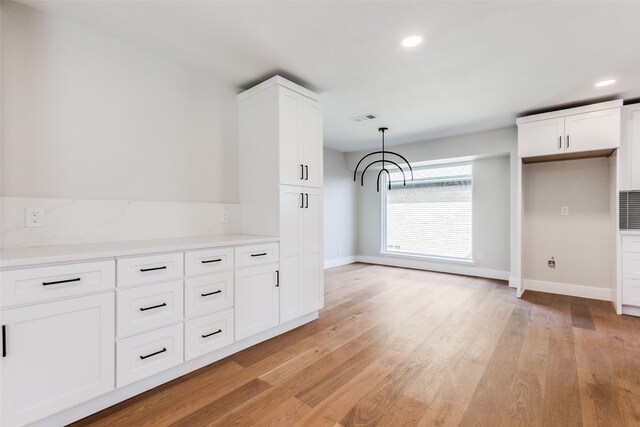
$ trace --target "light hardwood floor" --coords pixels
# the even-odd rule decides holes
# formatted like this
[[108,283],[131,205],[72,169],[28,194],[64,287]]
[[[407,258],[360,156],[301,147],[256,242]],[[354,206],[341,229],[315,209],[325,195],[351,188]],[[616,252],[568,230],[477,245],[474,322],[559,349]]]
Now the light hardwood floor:
[[80,421],[79,425],[112,426],[300,425],[304,426],[407,425],[463,426],[472,425],[497,426],[525,425],[538,426],[640,426],[640,319],[615,315],[610,303],[539,293],[527,293],[520,301],[504,282],[491,280],[364,264],[354,264],[326,271],[326,307],[316,321],[237,354]]

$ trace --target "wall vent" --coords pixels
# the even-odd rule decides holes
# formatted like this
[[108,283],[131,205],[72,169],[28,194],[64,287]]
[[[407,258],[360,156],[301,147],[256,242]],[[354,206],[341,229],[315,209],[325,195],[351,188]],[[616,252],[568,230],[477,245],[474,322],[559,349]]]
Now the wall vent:
[[356,122],[360,122],[364,121],[373,120],[378,118],[379,117],[372,113],[371,113],[363,115],[354,117],[353,117],[350,119]]
[[619,202],[620,204],[620,229],[625,230],[629,229],[634,230],[640,230],[640,191],[630,191],[628,192],[620,192]]

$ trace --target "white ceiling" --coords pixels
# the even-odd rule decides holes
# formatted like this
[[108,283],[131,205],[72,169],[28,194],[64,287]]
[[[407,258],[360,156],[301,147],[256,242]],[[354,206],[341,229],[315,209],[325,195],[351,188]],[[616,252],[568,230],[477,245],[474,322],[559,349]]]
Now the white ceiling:
[[[379,146],[378,126],[390,127],[386,140],[391,145],[514,125],[515,117],[531,111],[613,97],[640,98],[640,2],[477,2],[319,1],[261,2],[173,1],[22,1],[28,5],[65,17],[175,61],[205,70],[243,89],[278,72],[320,93],[325,113],[325,146],[347,152]],[[424,35],[424,44],[411,50],[400,48],[400,39],[415,32]],[[349,118],[367,113],[378,114],[378,120],[356,123]],[[594,83],[609,77],[619,81],[612,87],[596,89]]]

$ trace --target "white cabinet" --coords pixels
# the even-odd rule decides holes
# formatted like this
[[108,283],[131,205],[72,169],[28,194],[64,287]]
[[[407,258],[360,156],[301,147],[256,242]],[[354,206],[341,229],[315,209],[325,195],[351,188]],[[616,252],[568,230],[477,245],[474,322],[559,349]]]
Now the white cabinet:
[[279,273],[277,263],[261,266],[241,269],[236,271],[235,284],[235,339],[240,340],[279,325]]
[[281,186],[280,201],[281,222],[280,245],[281,250],[280,259],[281,272],[280,289],[280,321],[285,322],[317,310],[323,306],[323,276],[317,272],[322,271],[323,258],[322,247],[322,196],[320,190],[289,186]]
[[619,157],[620,161],[619,186],[621,191],[640,190],[640,104],[633,104],[623,107],[622,112],[622,131],[620,153]]
[[6,345],[6,356],[0,359],[0,377],[2,381],[2,425],[7,426],[27,424],[102,394],[114,388],[114,292],[108,292],[95,295],[79,297],[4,311],[1,315]]
[[615,149],[620,146],[620,111],[623,101],[617,100],[583,107],[519,118],[517,122],[518,126],[518,154],[520,158],[525,158]]
[[[640,234],[636,235],[625,235],[621,236],[622,250],[621,262],[622,270],[621,276],[622,282],[622,305],[625,306],[640,307]],[[629,314],[639,314],[635,311],[628,311],[623,308],[623,311]]]
[[280,178],[280,184],[297,185],[311,187],[318,187],[322,185],[322,115],[318,102],[292,90],[279,86],[277,91],[278,103],[279,150]]

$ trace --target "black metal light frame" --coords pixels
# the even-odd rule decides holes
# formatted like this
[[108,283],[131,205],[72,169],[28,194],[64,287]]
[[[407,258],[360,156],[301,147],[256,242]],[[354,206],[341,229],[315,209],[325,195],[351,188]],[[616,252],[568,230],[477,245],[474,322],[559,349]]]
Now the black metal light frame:
[[377,192],[380,192],[380,180],[384,171],[387,175],[388,181],[388,189],[391,190],[391,181],[390,172],[385,168],[385,163],[389,163],[397,167],[402,174],[403,178],[403,186],[406,186],[406,174],[402,167],[397,163],[391,160],[386,159],[384,155],[392,155],[401,158],[406,164],[409,169],[412,182],[414,179],[413,170],[407,159],[401,155],[395,152],[385,150],[385,141],[384,136],[388,128],[382,127],[377,130],[382,133],[382,150],[372,152],[364,156],[358,163],[354,171],[354,182],[357,181],[357,173],[360,166],[365,159],[370,156],[379,154],[383,155],[381,159],[370,162],[363,170],[361,176],[361,186],[364,186],[364,177],[367,170],[370,166],[378,163],[382,163],[382,168],[378,174],[377,179]]

